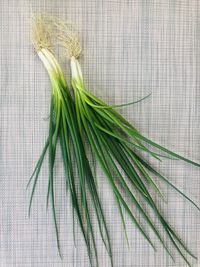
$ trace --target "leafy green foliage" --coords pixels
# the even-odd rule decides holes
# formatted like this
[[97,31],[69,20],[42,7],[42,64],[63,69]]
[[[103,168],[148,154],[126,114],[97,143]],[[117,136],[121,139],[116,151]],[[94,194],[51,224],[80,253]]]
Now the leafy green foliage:
[[[98,266],[98,259],[94,233],[89,210],[89,199],[91,199],[91,205],[94,209],[98,223],[101,237],[110,257],[112,266],[113,266],[112,253],[110,240],[106,223],[98,193],[97,188],[89,162],[86,155],[81,135],[79,131],[74,102],[66,85],[63,84],[61,80],[58,79],[53,82],[50,110],[49,125],[49,135],[41,155],[37,163],[33,173],[29,181],[28,185],[32,184],[32,189],[29,208],[29,214],[30,214],[32,202],[39,175],[45,156],[48,152],[49,162],[49,179],[48,184],[47,203],[50,199],[56,235],[57,245],[60,257],[61,257],[61,252],[59,238],[59,231],[56,216],[55,194],[54,189],[55,184],[54,177],[54,168],[58,139],[60,142],[61,150],[65,174],[65,180],[66,190],[69,189],[72,205],[76,215],[88,250],[88,254],[92,265],[95,264]],[[72,161],[72,156],[75,155],[75,167]],[[77,169],[78,177],[74,176],[75,169]],[[76,187],[76,179],[78,179],[79,188]]]
[[[74,89],[74,94],[76,109],[76,115],[78,119],[79,130],[83,133],[82,136],[88,140],[94,154],[105,174],[115,197],[119,210],[125,231],[126,229],[122,208],[127,212],[133,222],[140,231],[144,237],[155,250],[155,247],[142,225],[136,217],[127,201],[127,196],[139,211],[143,218],[155,234],[173,261],[174,258],[167,242],[162,235],[149,214],[148,209],[143,208],[143,203],[146,203],[149,208],[153,211],[164,231],[175,248],[189,266],[191,265],[187,258],[187,254],[196,259],[195,255],[191,252],[166,220],[157,206],[150,192],[149,188],[153,188],[160,197],[164,197],[154,178],[156,176],[169,185],[194,205],[199,211],[200,209],[195,203],[176,187],[166,178],[153,168],[141,155],[140,151],[145,152],[156,159],[161,161],[162,157],[185,161],[200,168],[199,164],[175,153],[169,150],[145,137],[118,113],[114,108],[119,106],[109,106],[101,100],[92,94],[86,89],[81,76],[72,80],[72,85]],[[76,68],[80,71],[80,66]],[[153,150],[149,150],[149,145]]]

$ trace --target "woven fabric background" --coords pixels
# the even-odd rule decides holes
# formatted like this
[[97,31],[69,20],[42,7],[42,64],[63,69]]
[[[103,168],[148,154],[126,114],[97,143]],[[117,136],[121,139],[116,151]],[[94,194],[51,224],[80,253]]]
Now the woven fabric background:
[[[30,194],[26,189],[26,185],[43,146],[48,133],[48,122],[50,87],[48,76],[34,50],[30,41],[30,18],[33,12],[43,12],[66,19],[74,23],[79,30],[84,48],[84,54],[81,61],[86,83],[91,91],[111,104],[123,103],[138,99],[152,92],[152,96],[137,105],[121,109],[123,115],[147,136],[163,145],[200,162],[200,27],[199,0],[45,0],[34,0],[30,1],[20,0],[0,0],[1,44],[0,137],[0,267],[88,267],[89,263],[83,240],[78,226],[75,227],[76,247],[73,243],[72,214],[68,195],[66,198],[63,182],[63,171],[59,152],[56,167],[56,202],[63,257],[61,262],[57,252],[51,212],[46,213],[45,205],[48,173],[47,161],[42,170],[34,201],[31,217],[28,219],[28,205]],[[101,170],[96,166],[100,194],[103,202],[112,242],[115,267],[144,267],[187,266],[170,245],[176,256],[176,264],[172,261],[162,248],[153,233],[148,232],[157,245],[158,249],[156,253],[150,247],[126,215],[128,234],[130,238],[130,250],[127,246],[116,205],[107,182]],[[195,254],[200,257],[200,214],[188,202],[163,183],[159,182],[166,198],[166,205],[157,197],[157,203],[167,219]],[[152,163],[176,185],[195,201],[200,204],[200,170],[179,161],[164,160],[162,164],[154,161]],[[95,226],[101,267],[110,267],[109,260]],[[61,62],[69,78],[69,62],[62,57]],[[200,266],[200,262],[192,261],[193,266]]]

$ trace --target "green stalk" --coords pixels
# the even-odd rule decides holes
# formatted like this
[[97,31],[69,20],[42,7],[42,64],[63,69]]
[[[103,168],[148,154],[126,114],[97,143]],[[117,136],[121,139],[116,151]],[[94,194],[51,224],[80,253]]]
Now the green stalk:
[[[95,237],[89,209],[89,203],[88,199],[90,199],[95,211],[98,222],[100,234],[107,250],[111,261],[112,267],[113,265],[111,245],[108,231],[97,189],[91,168],[85,152],[81,134],[79,131],[78,122],[76,115],[75,105],[68,88],[63,72],[52,51],[50,44],[50,35],[45,26],[45,21],[43,17],[35,18],[33,42],[39,57],[43,63],[48,73],[51,84],[51,99],[49,123],[49,135],[41,155],[29,180],[28,186],[32,185],[29,209],[30,214],[34,195],[42,165],[46,154],[48,153],[49,161],[49,175],[47,195],[47,205],[50,198],[51,201],[52,212],[55,229],[56,238],[59,255],[61,256],[59,236],[59,232],[56,213],[55,192],[55,185],[56,181],[54,175],[54,169],[58,139],[60,142],[61,150],[65,174],[65,180],[66,192],[69,187],[73,210],[76,214],[86,245],[91,265],[99,266],[98,259]],[[78,178],[74,174],[76,169],[78,173]],[[71,161],[75,156],[75,164]],[[79,187],[76,187],[76,180],[78,181]],[[78,198],[80,194],[81,199]]]
[[[144,218],[147,223],[152,229],[170,256],[174,260],[170,250],[146,211],[142,207],[131,191],[125,180],[126,175],[131,184],[144,200],[153,210],[174,247],[186,263],[190,266],[190,262],[186,258],[185,253],[188,253],[191,257],[196,258],[185,245],[164,218],[149,192],[148,187],[153,187],[156,193],[163,197],[163,194],[154,180],[148,171],[156,175],[167,183],[199,209],[199,207],[188,197],[177,188],[167,179],[161,175],[134,150],[144,151],[151,156],[158,159],[163,156],[167,158],[183,160],[193,165],[200,167],[200,164],[195,162],[167,149],[145,137],[137,130],[116,111],[113,106],[108,105],[89,92],[86,88],[84,83],[80,65],[77,59],[73,57],[71,59],[72,86],[74,90],[77,116],[79,123],[79,130],[84,132],[92,149],[104,172],[109,181],[118,205],[122,205],[131,217],[149,243],[154,247],[151,241],[139,224],[116,186],[115,179],[120,183],[124,190],[125,195],[129,195],[131,199]],[[160,155],[155,151],[151,151],[145,145],[148,144],[164,153]],[[125,177],[118,168],[117,164],[124,171]],[[122,222],[124,226],[123,216],[122,216]],[[115,174],[112,174],[113,169]]]

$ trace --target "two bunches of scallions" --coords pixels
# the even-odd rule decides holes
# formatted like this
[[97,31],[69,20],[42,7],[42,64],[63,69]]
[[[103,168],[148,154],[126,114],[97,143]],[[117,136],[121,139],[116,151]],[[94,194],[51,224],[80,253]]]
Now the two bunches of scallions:
[[[133,103],[122,105],[110,106],[94,95],[86,87],[78,59],[81,54],[82,50],[78,35],[71,25],[56,18],[50,18],[43,15],[33,17],[32,32],[32,38],[34,46],[49,75],[51,86],[51,97],[49,123],[49,134],[44,147],[28,184],[32,185],[29,209],[30,212],[34,194],[42,165],[46,154],[48,154],[49,168],[47,199],[47,204],[51,203],[58,250],[61,258],[61,252],[59,242],[59,231],[56,217],[55,194],[54,189],[55,181],[54,172],[57,144],[60,143],[63,164],[65,173],[64,177],[66,188],[70,193],[73,212],[76,216],[85,241],[91,266],[99,266],[96,242],[89,207],[92,207],[97,219],[100,234],[111,261],[111,265],[114,266],[114,262],[108,230],[102,207],[97,188],[97,180],[93,173],[91,163],[88,159],[85,146],[89,143],[92,154],[100,165],[111,188],[118,207],[127,241],[126,224],[123,213],[124,209],[130,217],[133,223],[152,247],[156,249],[146,230],[135,215],[131,208],[132,204],[136,207],[148,225],[153,231],[174,262],[174,254],[158,228],[152,220],[156,216],[170,242],[187,264],[191,267],[189,256],[196,259],[196,257],[184,243],[173,228],[164,217],[153,198],[149,188],[153,188],[155,193],[162,197],[162,193],[154,178],[156,177],[166,183],[188,200],[199,210],[198,206],[148,162],[139,152],[144,152],[159,161],[163,158],[179,159],[195,166],[200,167],[198,163],[177,154],[158,144],[144,136],[122,116],[117,111],[118,107],[125,106]],[[71,82],[73,90],[69,89],[62,70],[55,56],[53,43],[56,42],[65,49],[71,65]],[[145,202],[155,216],[150,216],[148,211],[142,207]]]

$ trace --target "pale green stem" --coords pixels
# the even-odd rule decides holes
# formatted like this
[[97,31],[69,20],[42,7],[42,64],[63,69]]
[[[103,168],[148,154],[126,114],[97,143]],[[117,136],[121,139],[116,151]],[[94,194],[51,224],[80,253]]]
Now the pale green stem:
[[83,85],[83,77],[80,65],[78,61],[75,57],[72,57],[71,60],[71,69],[72,81],[76,83],[77,85],[77,83]]
[[53,54],[48,49],[44,48],[42,48],[38,53],[39,58],[40,58],[48,72],[49,76],[51,80],[52,84],[55,84],[55,81],[61,81],[63,86],[66,87],[66,79],[65,81],[64,75],[60,66]]

